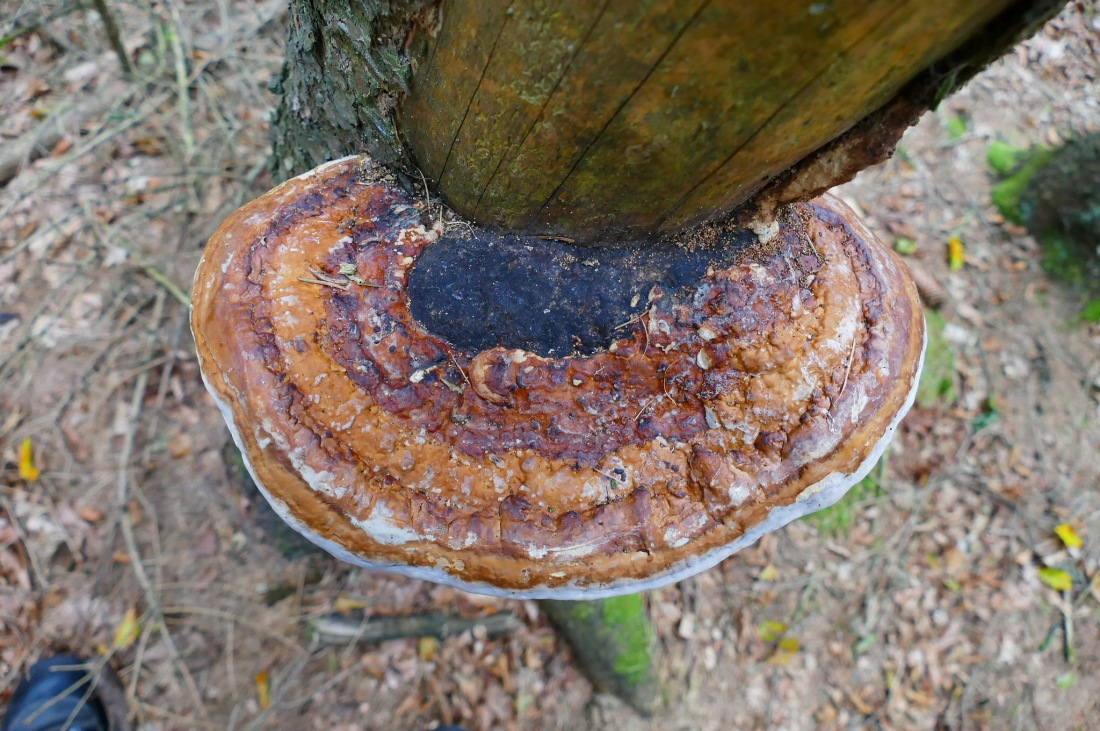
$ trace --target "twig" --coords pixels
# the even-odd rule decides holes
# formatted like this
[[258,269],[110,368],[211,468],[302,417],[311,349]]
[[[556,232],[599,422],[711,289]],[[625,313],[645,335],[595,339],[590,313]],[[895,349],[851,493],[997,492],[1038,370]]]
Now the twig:
[[[50,119],[40,127],[6,147],[13,151],[0,157],[0,185],[7,183],[21,171],[24,164],[35,157],[40,150],[52,148],[64,135],[66,130],[79,127],[85,122],[114,109],[125,106],[138,91],[137,84],[125,84],[96,91],[85,104],[77,105],[68,114],[58,115],[56,119]],[[32,185],[27,186],[29,190],[40,190],[45,183],[63,169],[98,146],[120,135],[125,131],[142,123],[159,109],[162,104],[170,98],[170,94],[163,93],[149,98],[142,102],[138,111],[115,127],[111,127],[105,122],[94,133],[82,138],[83,143],[62,157],[50,160],[50,169]],[[14,196],[0,211],[0,220],[8,215],[22,200],[23,196]]]
[[21,523],[15,512],[14,507],[6,495],[0,493],[0,507],[7,513],[9,521],[14,530],[26,553],[35,579],[34,583],[39,591],[44,591],[49,585],[47,575],[31,549]]
[[649,312],[648,308],[646,311],[636,314],[628,320],[624,322],[613,327],[613,330],[618,330],[637,323]]
[[[297,277],[298,281],[326,286],[345,291],[350,291],[352,284],[374,288],[381,288],[385,285],[366,281],[354,274],[346,274],[340,273],[346,278],[343,280],[336,279],[312,267],[308,267],[309,271],[314,277]],[[354,266],[350,264],[341,266]]]
[[247,628],[263,636],[278,642],[296,653],[304,653],[308,651],[298,644],[282,635],[269,629],[262,623],[251,621],[246,617],[221,610],[207,607],[185,606],[167,606],[162,608],[165,616],[189,614],[200,616],[206,616],[236,623],[244,623]]
[[[113,241],[135,258],[142,254],[125,237],[113,237],[99,224],[98,220],[89,206],[85,205],[84,210],[85,218],[89,223],[94,235],[106,249]],[[186,308],[190,306],[189,295],[157,267],[147,263],[136,263],[153,281],[161,286]]]
[[143,711],[151,715],[172,721],[176,724],[173,728],[202,729],[209,729],[212,731],[224,731],[224,727],[220,724],[215,724],[209,721],[198,721],[193,718],[184,717],[138,699],[134,704],[134,708],[138,710]]
[[1067,663],[1073,664],[1076,656],[1074,644],[1073,603],[1071,599],[1071,589],[1064,589],[1062,592],[1062,599],[1061,606],[1064,644],[1063,647],[1064,653],[1064,657]]
[[853,336],[852,344],[848,358],[848,362],[843,382],[841,387],[834,402],[835,403],[839,402],[848,382],[851,370],[854,360],[854,353],[856,346],[857,338]]
[[312,267],[307,268],[313,278],[299,277],[298,280],[302,282],[327,286],[344,291],[349,291],[351,286],[351,282],[338,280]]
[[470,619],[438,614],[391,617],[373,617],[361,622],[335,613],[310,620],[309,624],[319,642],[326,644],[345,645],[349,640],[359,644],[374,643],[411,637],[433,636],[442,638],[456,635],[483,626],[489,638],[517,631],[523,626],[516,615],[510,612],[501,612],[485,617]]
[[184,146],[184,162],[185,166],[189,164],[194,152],[195,143],[190,106],[190,94],[189,89],[192,81],[187,74],[186,60],[179,33],[179,29],[182,25],[179,13],[179,7],[177,3],[171,2],[170,7],[171,29],[166,22],[162,27],[168,37],[173,53],[177,87],[176,91],[180,117],[182,138]]
[[171,340],[167,344],[164,360],[164,367],[158,380],[159,384],[157,393],[148,430],[149,435],[146,448],[143,452],[142,461],[147,463],[150,459],[152,447],[158,434],[160,422],[171,381],[172,372],[176,362],[179,344],[186,321],[186,316],[182,322],[178,322]]
[[178,285],[169,278],[155,266],[147,264],[145,265],[140,265],[143,271],[155,282],[161,286],[178,301],[185,307],[190,307],[190,299],[188,294]]
[[638,421],[648,408],[657,400],[664,397],[664,394],[657,394],[649,399],[643,406],[636,415],[633,420]]
[[135,658],[130,670],[130,678],[126,693],[127,699],[132,705],[137,699],[137,687],[141,672],[149,637],[152,633],[146,619],[142,619],[141,632],[138,641],[135,653]]
[[239,700],[240,694],[237,682],[237,673],[235,665],[235,629],[236,623],[231,620],[226,622],[227,629],[226,632],[226,647],[225,651],[227,668],[227,672],[230,688],[230,692],[234,700]]
[[[0,365],[0,385],[15,374],[20,373],[21,362],[27,358],[35,341],[35,332],[45,332],[59,320],[77,298],[92,286],[88,280],[82,282],[77,280],[76,269],[54,288],[55,296],[42,298],[42,302],[25,321],[33,326],[24,325],[22,334],[15,343],[7,345],[8,349],[5,360]],[[47,314],[47,310],[55,309],[55,314]]]
[[344,283],[304,277],[298,277],[297,280],[301,282],[331,287],[345,292],[350,290],[350,282]]
[[[271,704],[271,709],[277,709],[281,711],[286,711],[303,706],[333,686],[344,681],[349,676],[362,671],[362,666],[357,663],[353,663],[334,675],[300,698],[293,698],[287,701],[281,701]],[[261,718],[257,718],[248,728],[266,728],[261,725],[257,725]]]
[[13,27],[8,33],[0,38],[0,49],[2,49],[12,41],[29,33],[34,32],[53,21],[83,8],[85,4],[80,0],[69,3],[52,13],[34,18],[20,27],[17,23],[22,20],[18,16],[14,18],[6,18],[4,23],[11,23]]
[[[283,688],[295,685],[299,681],[309,658],[304,658],[295,662],[285,674],[285,676],[271,679],[272,703],[252,720],[247,727],[247,731],[261,731],[273,727],[272,718],[278,711],[286,710],[284,703],[277,699],[281,697]],[[357,667],[355,663],[348,670]],[[346,670],[337,675],[343,676]],[[310,694],[307,699],[312,698],[314,694]],[[324,683],[320,685],[323,687],[328,683]]]
[[95,7],[104,25],[109,42],[118,59],[124,74],[128,75],[132,74],[133,69],[125,47],[121,39],[118,26],[113,15],[107,6],[106,0],[92,0]]
[[[132,519],[129,511],[130,483],[129,469],[137,432],[137,425],[142,409],[144,395],[148,385],[150,370],[144,369],[136,377],[129,410],[130,429],[126,433],[118,456],[116,472],[116,506],[120,513],[119,524],[135,576],[143,592],[150,613],[172,658],[173,663],[190,695],[196,711],[205,718],[207,713],[195,680],[181,658],[177,647],[168,629],[155,592],[143,565],[142,558],[133,530]],[[150,321],[159,326],[164,306],[164,297],[160,295],[157,299],[154,315]]]
[[[20,724],[29,726],[44,713],[61,702],[75,692],[83,688],[83,695],[74,707],[60,728],[69,729],[75,719],[76,714],[85,706],[94,691],[96,683],[93,674],[86,673],[63,690],[52,697],[27,716]],[[55,671],[84,670],[84,666],[59,665],[54,667]]]
[[461,386],[452,383],[442,376],[438,376],[439,381],[447,388],[452,392],[462,394],[466,386]]
[[454,352],[449,352],[449,355],[456,368],[457,368],[466,384],[472,389],[473,387],[468,376],[458,362],[453,353]]
[[99,116],[110,109],[121,100],[124,104],[136,90],[129,85],[112,85],[87,96],[78,103],[68,107],[65,111],[49,117],[43,122],[17,139],[5,142],[4,151],[0,156],[0,186],[4,185],[17,176],[24,166],[41,154],[47,153],[70,132],[77,132],[84,122]]
[[430,193],[426,179],[426,177],[422,171],[418,168],[417,170],[421,177],[424,190],[426,213],[429,223],[432,221]]

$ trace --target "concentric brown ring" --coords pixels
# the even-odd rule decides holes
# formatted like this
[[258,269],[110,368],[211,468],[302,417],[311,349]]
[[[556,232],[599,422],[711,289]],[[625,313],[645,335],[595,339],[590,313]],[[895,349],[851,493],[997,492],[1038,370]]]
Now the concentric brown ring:
[[791,519],[837,499],[872,464],[912,398],[923,344],[923,320],[915,291],[896,256],[883,248],[844,205],[829,197],[789,210],[777,239],[681,291],[654,290],[611,348],[591,355],[550,359],[507,347],[468,353],[423,328],[410,313],[406,281],[420,254],[443,230],[422,225],[420,208],[362,158],[347,158],[288,182],[229,216],[210,241],[195,279],[192,322],[204,377],[262,489],[280,514],[310,538],[344,558],[481,591],[564,598],[634,591],[694,573]]

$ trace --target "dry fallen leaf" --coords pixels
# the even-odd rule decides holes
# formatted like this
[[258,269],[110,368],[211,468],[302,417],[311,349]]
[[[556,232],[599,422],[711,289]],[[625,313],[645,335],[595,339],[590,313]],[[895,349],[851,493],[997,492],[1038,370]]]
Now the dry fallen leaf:
[[217,535],[213,528],[208,528],[202,535],[195,544],[194,555],[197,557],[204,557],[216,555],[218,553],[219,543]]
[[1048,567],[1043,567],[1038,571],[1040,580],[1050,588],[1060,591],[1068,590],[1072,588],[1073,584],[1072,578],[1065,570]]
[[73,146],[73,140],[67,136],[59,140],[55,146],[51,149],[50,154],[51,157],[59,157],[65,154],[71,150]]
[[1056,526],[1053,530],[1067,548],[1082,548],[1083,542],[1076,532],[1072,525],[1067,523]]
[[874,708],[867,703],[862,697],[853,692],[849,691],[848,697],[859,713],[865,716],[868,716],[874,713]]
[[40,472],[35,463],[33,452],[33,446],[31,438],[25,438],[21,444],[19,452],[18,469],[19,477],[25,481],[33,483],[39,478]]
[[168,452],[172,459],[180,459],[189,455],[192,449],[192,439],[186,434],[177,434],[168,442]]

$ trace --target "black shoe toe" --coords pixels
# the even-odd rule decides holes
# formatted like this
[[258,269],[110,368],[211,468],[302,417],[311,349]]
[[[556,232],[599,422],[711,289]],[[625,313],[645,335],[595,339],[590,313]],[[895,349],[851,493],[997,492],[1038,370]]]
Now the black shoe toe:
[[107,715],[92,685],[93,677],[85,668],[86,661],[73,655],[59,655],[38,662],[26,672],[11,699],[6,713],[0,725],[0,731],[60,731],[65,728],[74,731],[109,731]]

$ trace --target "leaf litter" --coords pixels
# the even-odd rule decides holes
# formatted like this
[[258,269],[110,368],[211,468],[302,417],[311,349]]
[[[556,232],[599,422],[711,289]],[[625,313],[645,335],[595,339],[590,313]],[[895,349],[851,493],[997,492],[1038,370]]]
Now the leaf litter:
[[[1026,718],[1053,729],[1091,724],[1100,680],[1090,669],[1100,660],[1098,567],[1100,404],[1100,329],[1076,299],[1042,274],[1037,244],[993,207],[986,155],[995,140],[1021,149],[1100,129],[1098,12],[1093,4],[1073,4],[1044,31],[982,74],[904,137],[899,155],[838,191],[867,211],[870,225],[920,272],[942,320],[936,374],[901,430],[873,489],[833,514],[829,530],[798,522],[703,575],[649,595],[665,676],[680,692],[654,720],[643,721],[596,696],[535,604],[483,597],[348,567],[281,534],[262,497],[232,470],[227,434],[198,377],[182,299],[206,238],[225,214],[275,184],[266,166],[268,81],[282,64],[283,2],[182,4],[175,15],[140,2],[111,4],[142,82],[125,82],[96,18],[74,6],[22,3],[6,22],[22,29],[42,10],[59,16],[6,42],[0,80],[0,137],[16,140],[51,117],[68,122],[55,142],[30,154],[0,193],[0,434],[0,688],[38,658],[62,646],[93,656],[100,645],[123,678],[136,720],[150,728],[363,728],[421,729],[442,721],[474,729],[673,728],[1000,728]],[[470,619],[507,611],[524,619],[521,629],[499,637],[472,630],[433,642],[414,637],[371,645],[315,645],[309,621],[352,611],[371,618],[441,613]],[[136,554],[114,539],[124,519],[131,527]],[[334,282],[372,287],[342,266]],[[129,487],[122,502],[115,495],[121,469]],[[119,466],[120,448],[129,440],[131,457]]]

